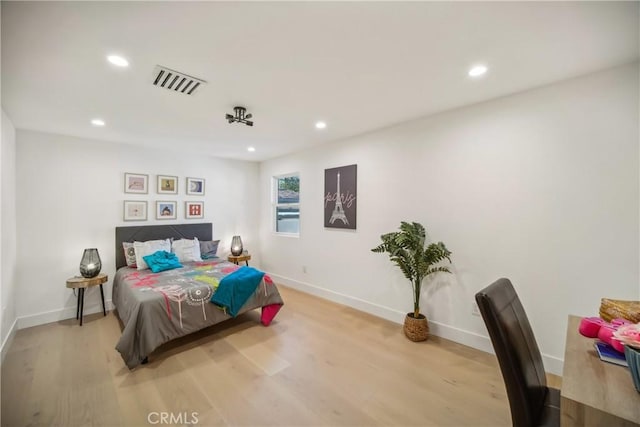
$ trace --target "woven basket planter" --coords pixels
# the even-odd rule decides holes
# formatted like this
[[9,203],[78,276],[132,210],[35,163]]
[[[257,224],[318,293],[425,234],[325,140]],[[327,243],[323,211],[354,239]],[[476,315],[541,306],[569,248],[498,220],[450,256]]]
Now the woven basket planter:
[[616,318],[623,318],[635,323],[640,322],[640,301],[611,300],[613,299],[602,298],[599,313],[601,318],[609,322]]
[[405,334],[410,340],[415,342],[424,341],[428,339],[429,335],[429,327],[427,318],[423,314],[419,314],[418,319],[414,318],[414,313],[407,313],[405,318],[404,325],[403,329]]

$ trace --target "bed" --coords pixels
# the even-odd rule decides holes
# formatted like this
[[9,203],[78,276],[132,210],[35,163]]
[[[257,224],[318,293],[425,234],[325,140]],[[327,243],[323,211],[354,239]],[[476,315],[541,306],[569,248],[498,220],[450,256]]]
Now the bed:
[[181,268],[155,273],[150,270],[139,270],[127,267],[122,242],[146,241],[171,238],[176,239],[194,239],[212,241],[212,223],[161,225],[116,227],[115,249],[116,273],[113,282],[112,302],[123,325],[122,335],[116,346],[128,368],[132,369],[146,361],[150,353],[164,343],[189,334],[257,308],[262,308],[261,322],[267,326],[284,303],[275,285],[267,275],[261,276],[255,290],[247,291],[246,299],[236,300],[238,307],[222,307],[210,302],[210,296],[230,288],[219,286],[222,279],[228,276],[224,284],[228,286],[239,273],[257,271],[246,267],[241,267],[216,257],[198,262],[185,262]]

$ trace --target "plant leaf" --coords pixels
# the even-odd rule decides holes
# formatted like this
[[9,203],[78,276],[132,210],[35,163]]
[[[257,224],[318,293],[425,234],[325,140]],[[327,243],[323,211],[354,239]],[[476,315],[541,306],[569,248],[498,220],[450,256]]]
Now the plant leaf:
[[439,272],[451,273],[447,267],[434,265],[446,260],[450,261],[451,253],[442,242],[432,243],[425,248],[426,230],[420,223],[402,221],[399,227],[400,231],[388,233],[381,235],[382,243],[370,251],[377,253],[388,253],[391,261],[399,267],[405,277],[411,282],[414,298],[414,306],[419,308],[419,301],[422,282],[426,276]]

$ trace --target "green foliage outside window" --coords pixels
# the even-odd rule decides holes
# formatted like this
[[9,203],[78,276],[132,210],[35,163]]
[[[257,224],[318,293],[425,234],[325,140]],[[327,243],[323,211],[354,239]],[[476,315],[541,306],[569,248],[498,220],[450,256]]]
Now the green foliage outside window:
[[279,179],[279,190],[290,190],[295,192],[299,192],[299,177],[295,176],[296,177],[287,177]]

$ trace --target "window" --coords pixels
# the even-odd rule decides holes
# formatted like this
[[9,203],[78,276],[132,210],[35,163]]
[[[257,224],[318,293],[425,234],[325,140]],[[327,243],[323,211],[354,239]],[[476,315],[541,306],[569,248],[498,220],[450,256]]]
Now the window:
[[299,235],[300,211],[300,205],[299,201],[300,189],[300,183],[299,174],[295,173],[274,177],[274,186],[273,202],[275,218],[274,225],[274,229],[276,233],[290,234],[295,235]]

